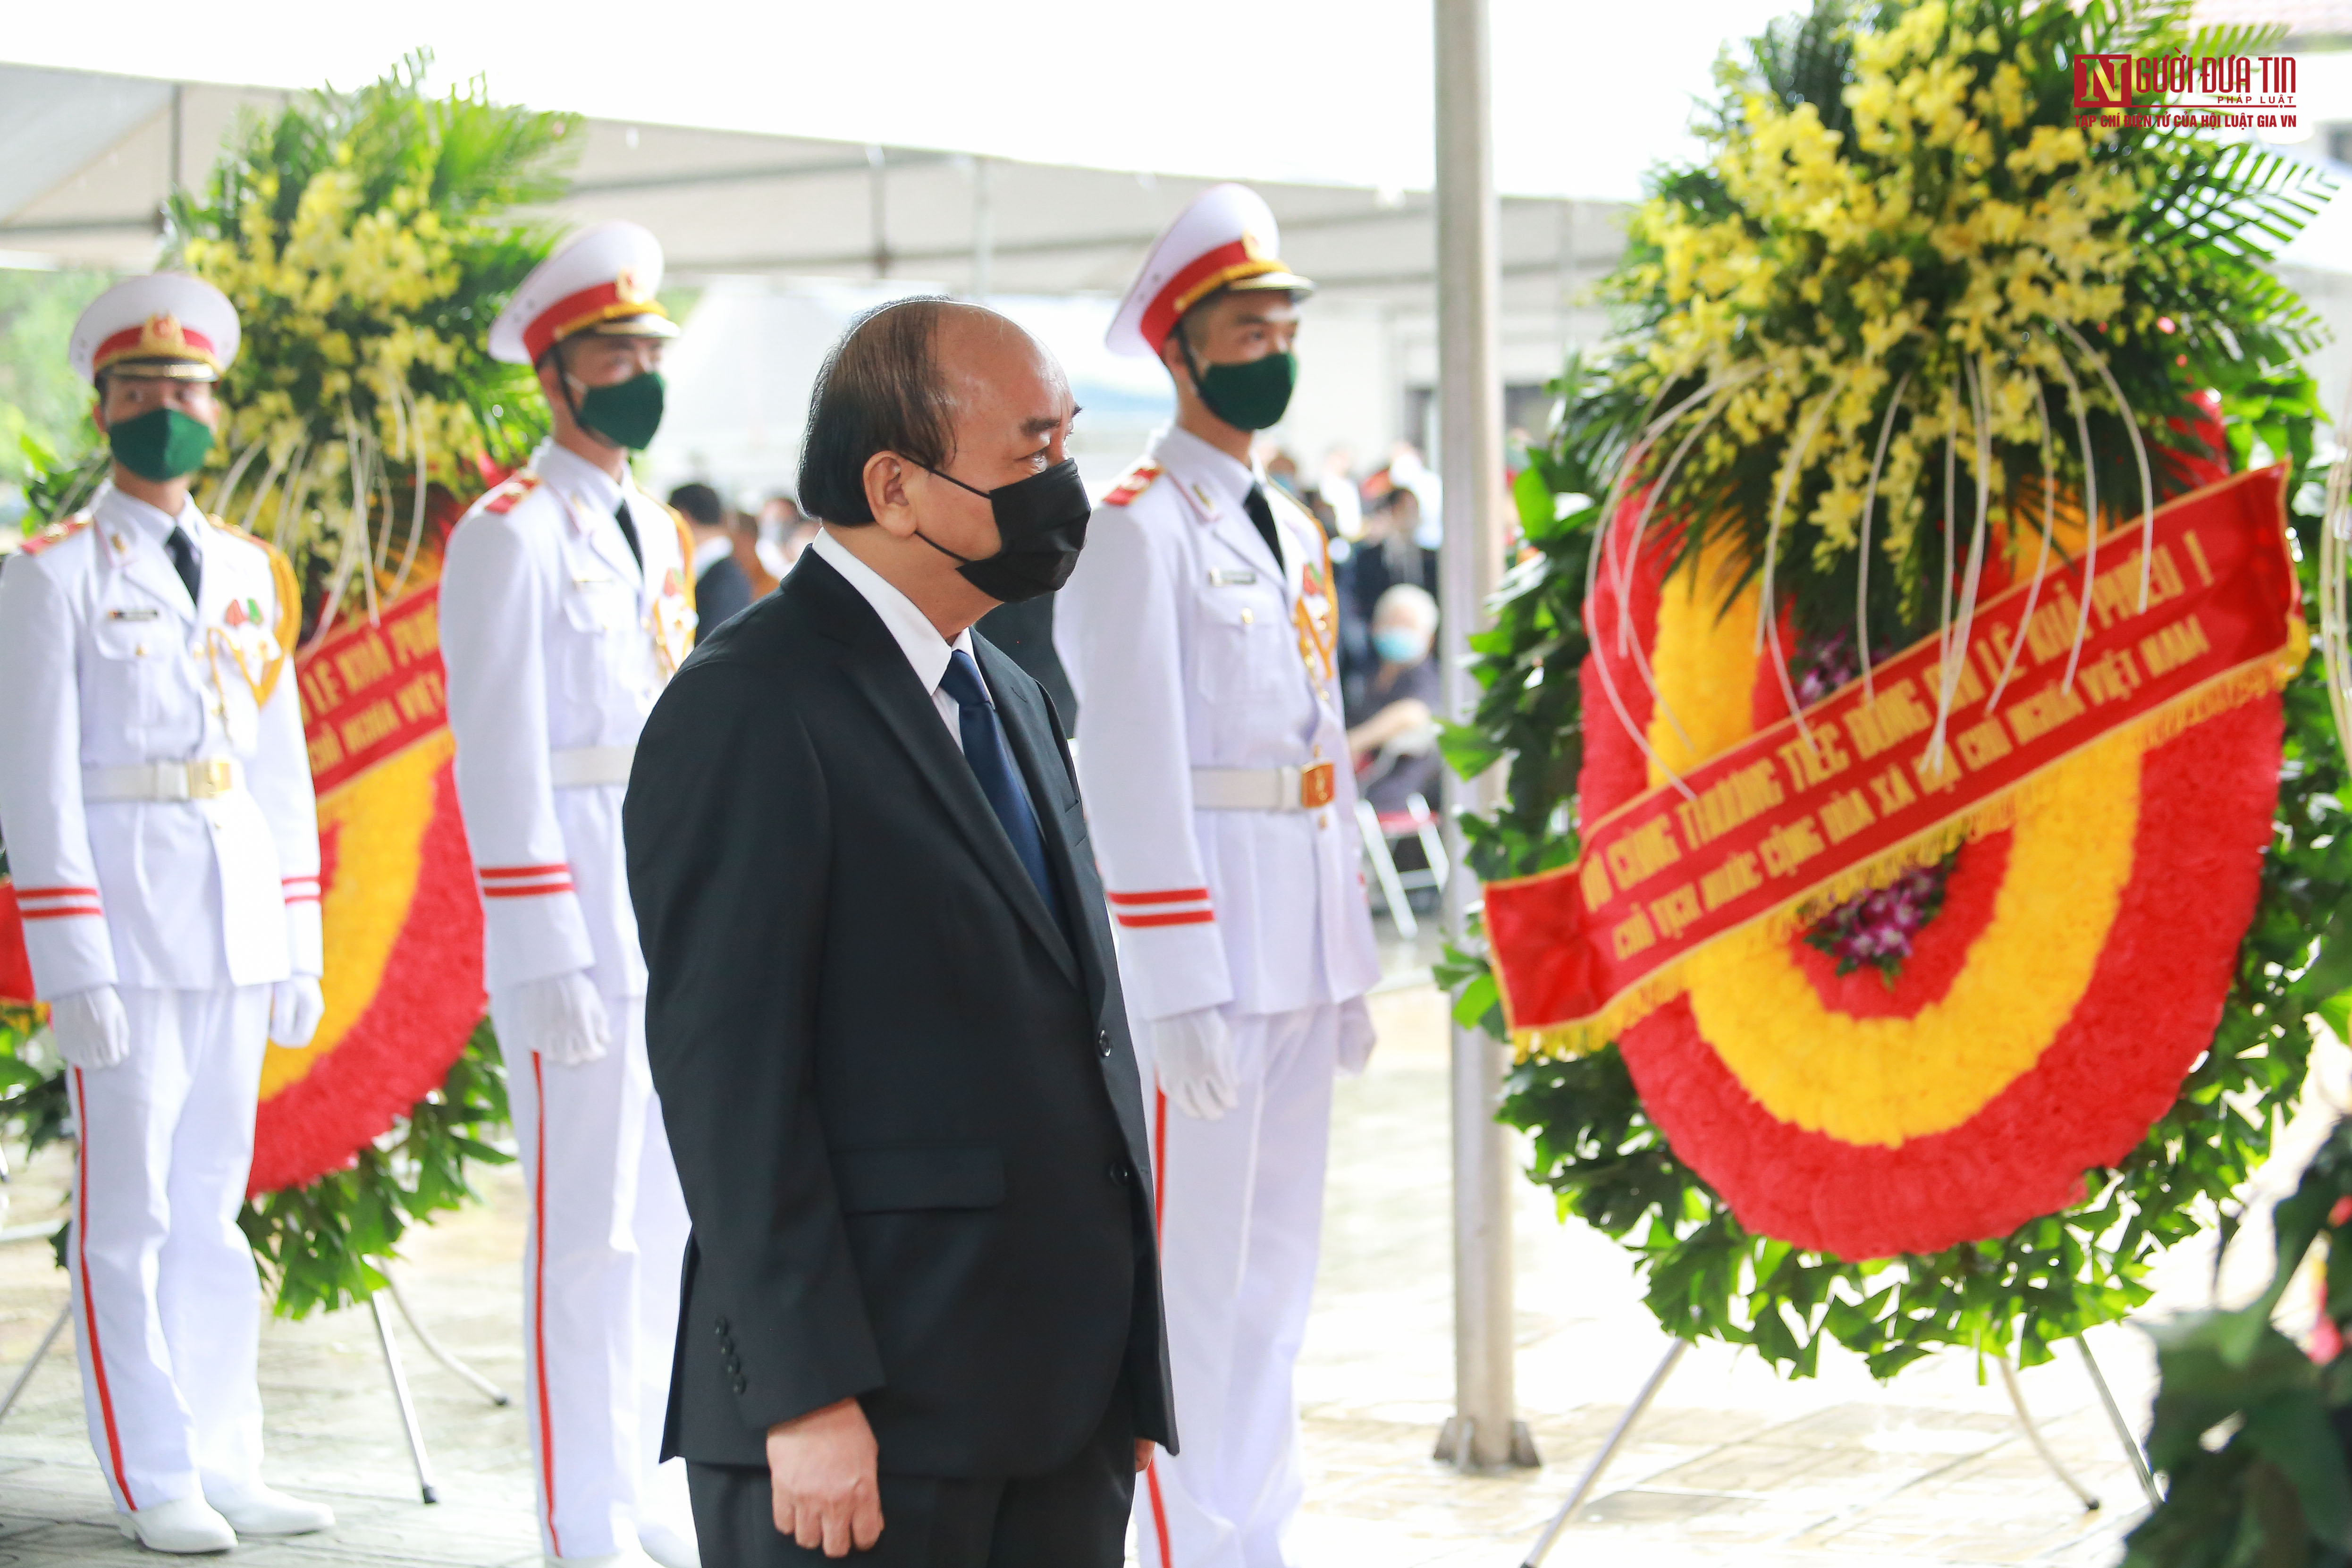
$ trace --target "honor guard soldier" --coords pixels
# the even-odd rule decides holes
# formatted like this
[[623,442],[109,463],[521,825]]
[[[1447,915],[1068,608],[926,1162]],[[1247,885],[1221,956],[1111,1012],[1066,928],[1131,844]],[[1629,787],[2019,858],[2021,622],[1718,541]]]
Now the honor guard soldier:
[[663,409],[662,348],[677,331],[656,300],[663,260],[655,237],[634,223],[608,222],[583,230],[528,277],[488,333],[494,358],[533,367],[552,415],[553,433],[529,469],[485,497],[453,532],[440,584],[440,617],[459,795],[485,908],[487,978],[531,1206],[523,1267],[528,1420],[547,1559],[677,1568],[697,1562],[681,1466],[659,1467],[687,1217],[647,1064],[644,1029],[646,974],[625,871],[621,809],[637,737],[655,700],[694,642],[695,622],[686,524],[635,485],[627,458],[652,440]]
[[1373,1043],[1362,996],[1378,978],[1334,654],[1337,607],[1320,526],[1250,467],[1250,437],[1282,417],[1296,377],[1297,301],[1313,287],[1278,261],[1273,214],[1254,192],[1227,184],[1202,195],[1161,234],[1113,321],[1114,351],[1159,357],[1174,382],[1179,414],[1094,512],[1086,552],[1056,605],[1056,639],[1080,702],[1078,767],[1120,946],[1123,978],[1157,1083],[1154,1149],[1181,1455],[1159,1458],[1138,1493],[1138,1536],[1147,1568],[1275,1568],[1300,1495],[1292,1379],[1315,1275],[1333,1072],[1360,1071]]
[[73,371],[95,384],[94,420],[112,448],[112,473],[85,512],[41,534],[0,572],[0,815],[37,985],[67,1070],[78,1144],[67,1258],[89,1430],[126,1536],[166,1553],[226,1551],[242,1536],[298,1534],[331,1527],[332,1512],[264,1486],[257,1368],[260,1280],[237,1217],[246,1194],[266,1041],[306,1045],[322,1015],[319,839],[292,654],[301,615],[291,567],[273,547],[202,513],[188,492],[221,419],[213,384],[236,354],[240,325],[227,299],[196,279],[163,273],[116,284],[83,312],[69,339]]

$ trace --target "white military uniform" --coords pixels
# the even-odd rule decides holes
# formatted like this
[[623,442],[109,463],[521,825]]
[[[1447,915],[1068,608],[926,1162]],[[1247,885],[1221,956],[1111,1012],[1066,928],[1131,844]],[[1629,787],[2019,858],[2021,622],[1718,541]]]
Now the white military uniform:
[[[130,1055],[111,1068],[68,1069],[79,1142],[68,1265],[90,1437],[119,1509],[128,1512],[200,1495],[247,1492],[260,1482],[261,1414],[255,1375],[261,1285],[236,1218],[246,1195],[272,983],[322,973],[315,808],[299,704],[280,619],[293,615],[268,546],[205,518],[192,502],[175,519],[107,485],[83,518],[8,561],[0,585],[0,816],[38,992],[48,1000],[110,984],[118,989],[130,1026]],[[164,546],[176,524],[202,563],[194,602]]]
[[[1300,1494],[1292,1383],[1317,1263],[1330,1095],[1344,1013],[1380,973],[1361,874],[1353,784],[1332,653],[1336,618],[1319,526],[1271,486],[1265,487],[1281,550],[1274,555],[1244,507],[1259,475],[1192,434],[1170,428],[1097,508],[1078,567],[1056,601],[1056,645],[1080,699],[1078,767],[1117,932],[1129,1005],[1141,1024],[1213,1006],[1223,1010],[1236,1050],[1239,1103],[1215,1121],[1172,1112],[1163,1089],[1153,1112],[1161,1257],[1181,1454],[1158,1458],[1138,1489],[1137,1535],[1146,1568],[1277,1568]],[[1249,192],[1225,185],[1210,192],[1163,237],[1113,337],[1142,317],[1173,321],[1167,291],[1271,263],[1272,217]],[[1238,216],[1256,226],[1238,238],[1215,227]]]
[[[648,1069],[644,1028],[646,974],[625,873],[621,812],[633,750],[647,713],[694,638],[688,545],[674,512],[552,442],[536,456],[534,472],[488,495],[454,531],[441,577],[439,610],[459,795],[485,907],[487,978],[532,1208],[524,1261],[527,1408],[544,1549],[549,1557],[593,1557],[628,1550],[645,1526],[692,1539],[681,1466],[658,1466],[688,1219]],[[530,983],[584,972],[592,980],[612,1026],[613,1043],[600,1060],[563,1066],[527,1048],[514,998]],[[550,260],[557,297],[572,293],[561,270],[597,229]],[[614,514],[626,508],[644,559],[633,552]]]

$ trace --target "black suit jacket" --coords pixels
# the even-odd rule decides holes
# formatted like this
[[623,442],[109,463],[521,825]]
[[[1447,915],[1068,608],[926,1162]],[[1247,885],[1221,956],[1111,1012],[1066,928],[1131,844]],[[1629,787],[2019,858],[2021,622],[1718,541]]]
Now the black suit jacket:
[[692,1222],[664,1453],[700,1462],[762,1465],[767,1427],[849,1396],[861,1397],[887,1471],[961,1479],[1033,1476],[1066,1463],[1096,1431],[1122,1373],[1133,1387],[1139,1435],[1174,1446],[1142,1096],[1075,772],[1037,685],[982,638],[973,644],[1032,800],[1072,928],[1066,936],[1028,879],[955,742],[879,616],[835,569],[808,551],[779,591],[719,628],[689,657],[656,707],[640,740],[624,815],[631,888],[649,972],[646,1025],[653,1074]]

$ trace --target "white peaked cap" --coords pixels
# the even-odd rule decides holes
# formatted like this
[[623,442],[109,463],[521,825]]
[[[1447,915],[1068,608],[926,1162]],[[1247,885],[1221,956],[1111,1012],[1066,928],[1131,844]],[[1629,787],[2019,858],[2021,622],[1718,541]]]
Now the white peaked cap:
[[1277,258],[1279,236],[1274,215],[1263,198],[1244,185],[1227,183],[1205,190],[1171,221],[1155,242],[1115,317],[1105,342],[1113,352],[1130,356],[1155,357],[1184,311],[1220,289],[1281,289],[1301,293],[1312,290],[1312,282],[1289,271]]
[[624,219],[592,225],[572,237],[529,275],[489,330],[488,346],[492,358],[507,363],[534,364],[554,345],[583,331],[615,335],[675,337],[677,331],[656,299],[665,267],[659,243],[646,227]]
[[69,363],[76,375],[88,382],[110,367],[136,365],[141,374],[173,379],[216,381],[236,356],[241,336],[236,310],[226,296],[210,284],[181,273],[158,273],[129,279],[109,289],[87,307],[75,324],[69,342]]

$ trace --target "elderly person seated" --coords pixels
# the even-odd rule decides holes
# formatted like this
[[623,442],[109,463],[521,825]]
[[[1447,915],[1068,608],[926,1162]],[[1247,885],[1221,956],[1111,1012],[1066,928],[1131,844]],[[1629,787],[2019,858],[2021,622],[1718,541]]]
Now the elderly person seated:
[[1439,617],[1435,601],[1426,590],[1410,583],[1388,587],[1375,602],[1370,638],[1380,661],[1349,714],[1349,741],[1361,795],[1382,814],[1409,810],[1409,797],[1417,795],[1428,801],[1437,794],[1443,765],[1436,745],[1435,713],[1440,701],[1440,676],[1433,647]]

